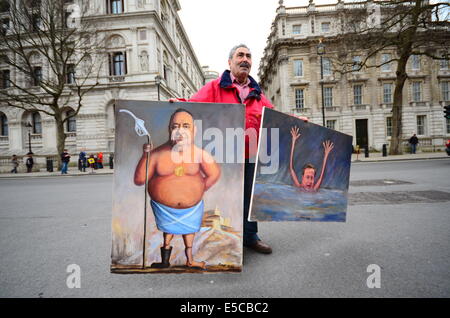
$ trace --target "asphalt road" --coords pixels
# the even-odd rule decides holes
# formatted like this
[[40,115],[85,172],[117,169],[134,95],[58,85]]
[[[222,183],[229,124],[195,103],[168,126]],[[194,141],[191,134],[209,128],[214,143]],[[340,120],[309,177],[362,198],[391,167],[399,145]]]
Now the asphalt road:
[[[353,164],[350,191],[352,198],[373,197],[372,203],[353,202],[349,207],[346,223],[260,223],[260,236],[272,245],[274,253],[268,256],[245,250],[243,274],[124,275],[110,274],[112,176],[59,177],[26,179],[0,179],[0,297],[270,297],[450,297],[450,160],[435,160]],[[66,284],[67,268],[72,263],[81,267],[81,288],[69,289]],[[371,263],[381,267],[380,288],[368,288],[366,282],[369,275],[367,268]],[[393,179],[387,183],[368,182],[368,180]]]

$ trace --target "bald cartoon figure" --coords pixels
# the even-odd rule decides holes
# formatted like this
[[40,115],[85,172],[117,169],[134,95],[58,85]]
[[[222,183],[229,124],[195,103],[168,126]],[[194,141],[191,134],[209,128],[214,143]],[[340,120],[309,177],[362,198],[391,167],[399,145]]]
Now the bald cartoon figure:
[[188,110],[178,109],[172,115],[169,122],[169,140],[165,143],[153,150],[149,144],[144,144],[142,156],[136,168],[134,179],[135,184],[140,186],[145,185],[145,176],[147,156],[150,152],[150,159],[148,165],[148,192],[151,198],[151,204],[155,217],[157,228],[163,232],[163,247],[161,247],[161,263],[152,263],[151,268],[170,268],[170,257],[172,249],[171,241],[175,235],[182,235],[185,247],[186,266],[193,267],[205,268],[205,262],[194,261],[192,247],[195,235],[200,229],[204,211],[203,194],[219,180],[221,172],[219,166],[210,154],[194,144],[194,137],[196,133],[193,116]]
[[316,184],[315,182],[316,168],[312,164],[308,164],[304,166],[302,176],[302,180],[300,184],[295,171],[293,163],[293,158],[295,147],[295,143],[300,137],[299,128],[295,126],[291,128],[292,144],[291,148],[290,161],[290,172],[295,186],[303,189],[303,190],[311,192],[316,191],[319,189],[322,182],[325,170],[328,157],[330,153],[334,147],[334,144],[329,140],[322,143],[324,150],[324,157],[323,161],[321,174]]

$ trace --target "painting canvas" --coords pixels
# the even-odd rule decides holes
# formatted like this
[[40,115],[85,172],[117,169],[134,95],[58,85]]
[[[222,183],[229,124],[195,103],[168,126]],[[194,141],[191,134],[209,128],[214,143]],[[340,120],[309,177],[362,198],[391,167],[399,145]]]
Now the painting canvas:
[[[261,135],[258,151],[253,188],[249,219],[255,221],[308,221],[331,222],[345,222],[346,218],[352,147],[352,137],[348,135],[323,127],[277,111],[266,108],[263,113]],[[271,162],[267,162],[266,158],[271,158]]]
[[115,273],[193,273],[216,272],[240,272],[242,268],[243,184],[244,143],[231,132],[244,131],[244,106],[238,104],[178,103],[118,100],[115,104],[116,134],[112,224],[112,258],[111,271]]

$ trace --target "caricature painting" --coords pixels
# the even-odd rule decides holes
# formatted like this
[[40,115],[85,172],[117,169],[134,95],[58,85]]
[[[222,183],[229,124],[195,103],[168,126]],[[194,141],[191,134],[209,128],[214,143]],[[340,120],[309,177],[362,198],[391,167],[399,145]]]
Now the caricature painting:
[[[352,137],[344,134],[297,118],[271,109],[264,109],[261,134],[262,136],[258,151],[258,159],[255,174],[250,215],[250,220],[259,221],[300,221],[345,222],[346,218],[352,147]],[[265,171],[262,158],[268,153],[279,161],[276,171]],[[271,137],[274,134],[278,135],[275,143]],[[266,140],[272,140],[269,144]]]
[[115,104],[116,128],[116,143],[112,229],[112,258],[111,271],[118,273],[140,272],[163,273],[239,272],[242,268],[243,178],[244,143],[235,138],[226,138],[226,132],[244,128],[244,110],[243,105],[195,103],[176,103],[117,100]]

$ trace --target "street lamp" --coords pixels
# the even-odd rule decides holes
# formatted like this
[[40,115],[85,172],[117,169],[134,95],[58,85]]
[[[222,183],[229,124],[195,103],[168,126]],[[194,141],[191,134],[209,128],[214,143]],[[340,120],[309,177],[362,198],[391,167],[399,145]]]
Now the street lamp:
[[160,87],[162,78],[158,75],[155,77],[155,81],[158,89],[158,101],[160,101]]
[[29,153],[27,154],[33,154],[31,147],[31,133],[33,125],[29,122],[26,122],[28,123],[24,126],[27,127],[29,140]]
[[317,53],[320,57],[320,61],[321,77],[321,88],[322,106],[322,110],[323,124],[324,128],[326,126],[325,119],[325,114],[324,95],[323,76],[323,56],[325,53],[325,46],[322,42],[322,39],[320,39],[317,48]]

